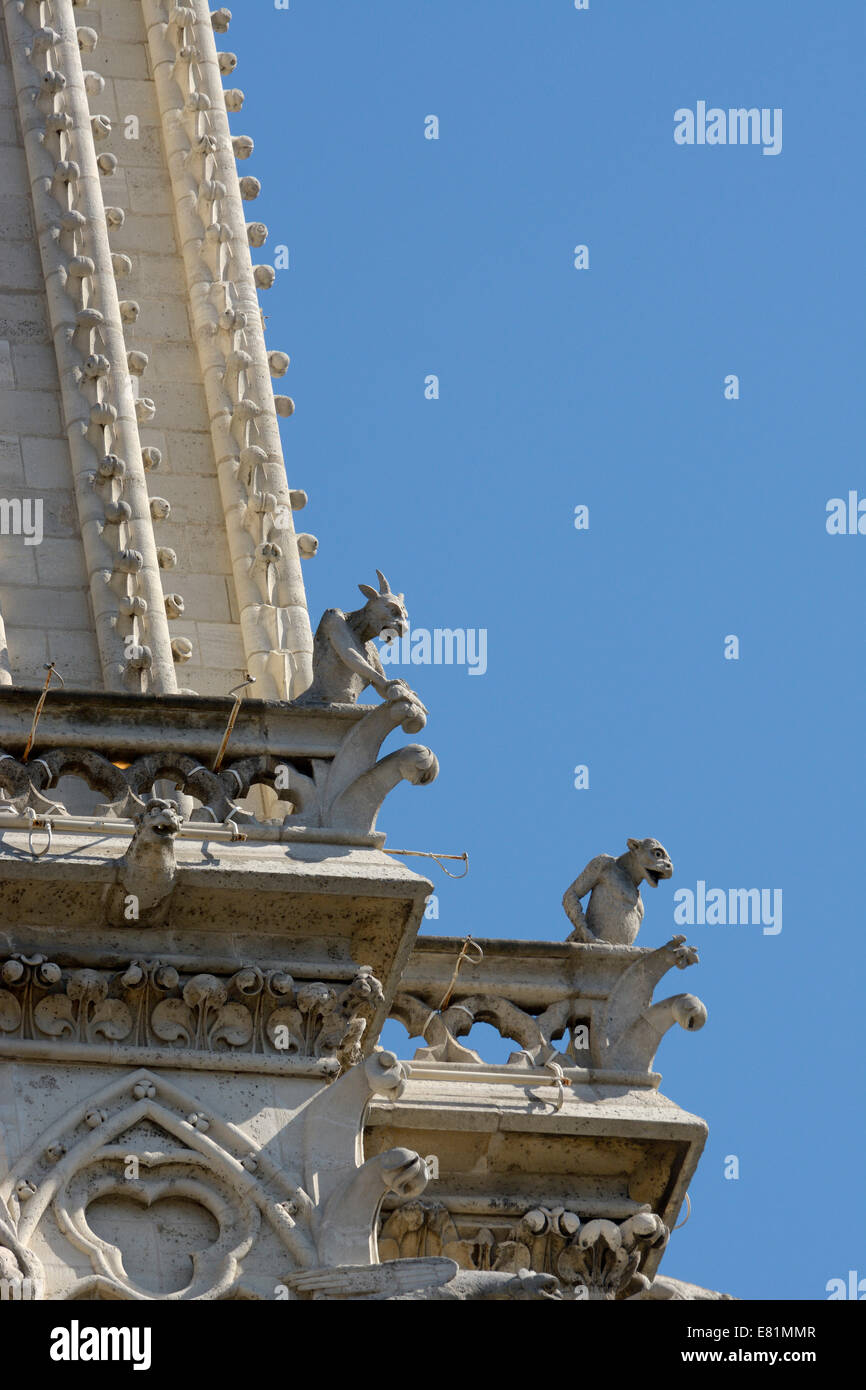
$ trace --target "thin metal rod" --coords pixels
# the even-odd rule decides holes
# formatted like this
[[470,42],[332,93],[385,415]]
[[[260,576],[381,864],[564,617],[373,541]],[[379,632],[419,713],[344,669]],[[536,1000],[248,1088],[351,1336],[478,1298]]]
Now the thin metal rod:
[[[383,853],[395,855],[419,857],[429,857],[435,860],[444,873],[449,877],[455,879],[461,879],[468,874],[469,861],[467,852],[460,854],[448,854],[433,852],[414,851],[403,849],[385,849]],[[444,866],[441,861],[446,859],[462,861],[466,866],[463,874],[451,874]]]
[[242,691],[248,686],[254,683],[256,678],[245,672],[246,680],[228,692],[229,696],[234,696],[234,702],[223,738],[212,767],[213,772],[219,771],[243,698]]
[[[484,957],[483,949],[468,935],[464,941],[456,962],[447,990],[439,1005],[439,1012],[445,1010],[450,1002],[462,963],[465,959],[470,964],[479,964]],[[471,955],[470,950],[478,954]]]
[[[135,829],[134,821],[126,819],[104,819],[92,817],[68,815],[52,816],[51,812],[26,815],[7,811],[0,805],[0,833],[22,830],[30,831],[51,825],[55,835],[62,834],[87,833],[131,837]],[[177,833],[177,838],[199,841],[225,841],[230,843],[244,841],[249,837],[238,829],[233,831],[218,823],[211,825],[203,822],[185,823]]]
[[59,672],[55,670],[56,663],[52,662],[44,665],[47,673],[42,692],[36,706],[27,743],[21,761],[26,763],[34,743],[37,727],[50,685],[52,677],[56,675],[62,687],[65,683]]
[[422,1064],[423,1070],[412,1062],[402,1064],[408,1068],[410,1076],[420,1080],[487,1082],[495,1084],[505,1084],[534,1089],[541,1086],[562,1086],[569,1087],[573,1084],[570,1079],[564,1077],[561,1079],[548,1075],[516,1070],[514,1075],[503,1072],[465,1071],[460,1072],[430,1067],[428,1064]]

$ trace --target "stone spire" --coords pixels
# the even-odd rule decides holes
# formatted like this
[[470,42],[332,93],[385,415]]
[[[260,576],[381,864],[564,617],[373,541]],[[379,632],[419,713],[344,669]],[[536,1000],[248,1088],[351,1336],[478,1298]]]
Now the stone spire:
[[273,270],[251,264],[250,246],[262,246],[268,229],[244,217],[244,204],[260,191],[257,178],[237,176],[236,160],[250,155],[253,142],[230,133],[226,108],[240,110],[244,94],[221,86],[237,59],[217,51],[215,34],[227,29],[230,12],[155,0],[90,8],[73,0],[3,0],[0,153],[4,190],[0,284],[0,684],[41,684],[46,662],[55,660],[68,685],[122,692],[223,694],[249,671],[258,697],[287,700],[310,684],[312,646],[300,562],[316,542],[294,532],[292,514],[307,498],[287,483],[277,418],[293,413],[291,398],[274,394],[270,378],[284,375],[289,357],[265,347],[257,290],[272,283]]

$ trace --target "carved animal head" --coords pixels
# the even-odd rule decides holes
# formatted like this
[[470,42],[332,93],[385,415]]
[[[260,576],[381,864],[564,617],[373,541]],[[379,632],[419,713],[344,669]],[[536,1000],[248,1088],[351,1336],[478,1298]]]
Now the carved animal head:
[[647,838],[640,840],[630,838],[626,841],[628,848],[646,880],[654,888],[661,879],[669,879],[673,873],[673,864],[663,846],[654,838]]
[[521,1268],[514,1277],[509,1290],[511,1298],[515,1301],[561,1300],[562,1296],[560,1280],[554,1275],[536,1272],[526,1268]]
[[414,1198],[419,1196],[425,1189],[431,1175],[426,1162],[416,1152],[406,1148],[396,1148],[379,1155],[382,1180],[387,1190],[405,1198]]
[[365,626],[369,629],[374,629],[373,636],[378,636],[387,631],[393,632],[402,637],[408,630],[408,615],[404,605],[404,594],[392,594],[388,581],[377,568],[379,587],[378,592],[369,585],[359,583],[360,592],[368,599],[363,611],[365,618]]
[[687,1031],[697,1031],[703,1027],[707,1019],[707,1008],[698,997],[692,994],[682,994],[673,1000],[673,1012],[677,1023]]
[[152,798],[135,819],[136,826],[135,837],[159,840],[170,840],[178,833],[184,823],[176,802],[159,798]]

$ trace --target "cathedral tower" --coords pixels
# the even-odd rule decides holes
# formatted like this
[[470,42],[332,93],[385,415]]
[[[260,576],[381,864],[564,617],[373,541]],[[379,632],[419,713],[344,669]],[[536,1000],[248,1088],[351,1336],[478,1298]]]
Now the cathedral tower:
[[[231,16],[198,0],[1,0],[0,155],[4,190],[0,266],[0,1290],[4,1297],[47,1299],[601,1298],[704,1296],[655,1273],[705,1140],[705,1124],[661,1095],[652,1058],[668,1027],[701,1027],[704,1008],[690,993],[651,1003],[661,976],[697,962],[681,937],[653,950],[598,932],[552,942],[416,938],[431,884],[389,851],[376,821],[388,792],[403,779],[422,788],[439,770],[434,753],[416,741],[379,756],[390,732],[421,733],[427,712],[413,691],[381,671],[373,639],[406,615],[382,572],[356,611],[328,610],[313,645],[300,567],[317,542],[293,526],[306,498],[284,461],[278,426],[293,405],[273,384],[290,366],[284,351],[266,346],[257,295],[274,271],[253,261],[268,232],[253,216],[258,180],[242,171],[252,142],[228,123],[244,104],[224,38]],[[492,1024],[515,1047],[506,1063],[485,1062],[467,1036],[476,1020]],[[411,1062],[377,1046],[389,1016],[420,1042]]]

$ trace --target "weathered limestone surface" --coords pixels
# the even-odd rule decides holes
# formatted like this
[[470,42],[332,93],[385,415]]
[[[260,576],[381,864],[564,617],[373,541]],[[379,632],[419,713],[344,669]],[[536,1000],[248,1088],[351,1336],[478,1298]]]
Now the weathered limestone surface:
[[4,25],[0,23],[0,352],[0,496],[10,502],[43,502],[42,544],[27,544],[24,534],[0,535],[0,631],[5,624],[6,657],[2,663],[10,679],[13,668],[19,681],[41,685],[45,661],[56,659],[72,684],[101,685],[101,666],[87,598],[87,578],[82,541],[73,523],[75,504],[69,446],[63,426],[58,368],[50,331],[47,299],[35,229],[35,213],[16,109],[16,94]]
[[77,5],[72,0],[4,0],[0,52],[0,176],[7,191],[0,249],[0,495],[13,505],[40,502],[44,536],[32,546],[22,534],[2,538],[6,558],[2,610],[8,654],[0,665],[18,683],[41,684],[44,662],[53,660],[69,686],[157,692],[192,686],[202,694],[223,694],[249,669],[262,696],[286,698],[309,685],[311,642],[299,558],[316,552],[313,537],[295,535],[291,513],[307,499],[286,480],[277,420],[293,409],[289,397],[274,396],[270,381],[288,368],[287,354],[265,348],[250,244],[261,245],[268,230],[245,220],[243,204],[257,180],[237,177],[236,161],[250,155],[252,143],[229,133],[227,103],[236,111],[239,94],[221,86],[234,65],[219,55],[208,7],[138,2]]

